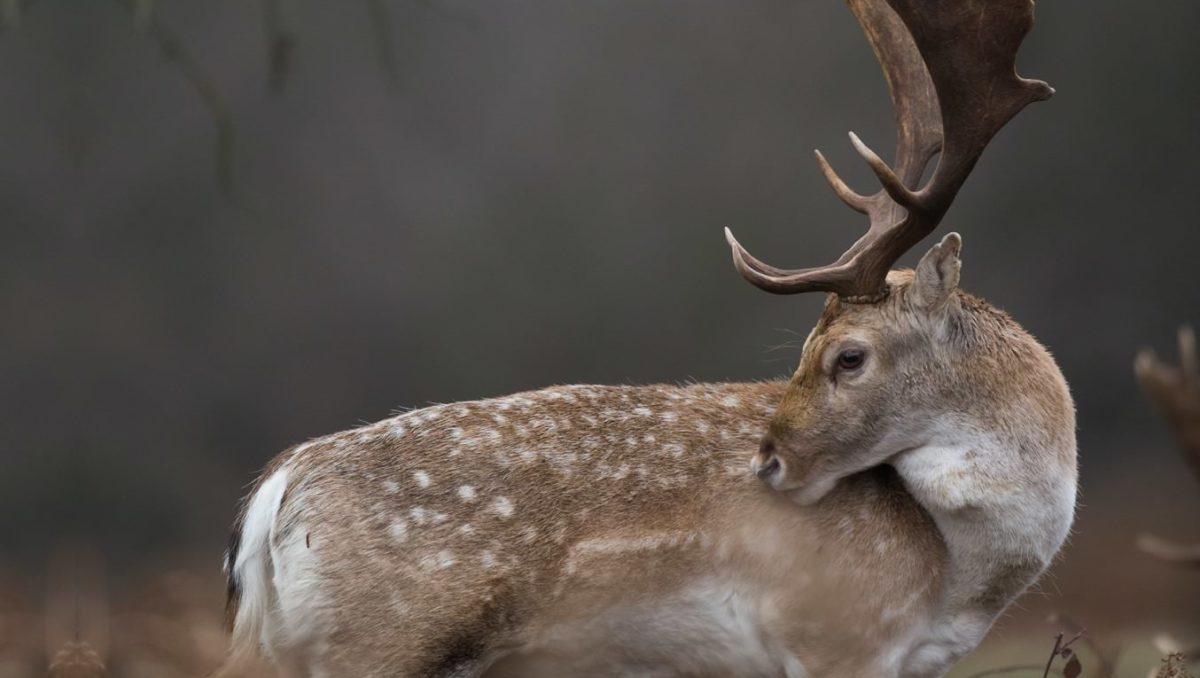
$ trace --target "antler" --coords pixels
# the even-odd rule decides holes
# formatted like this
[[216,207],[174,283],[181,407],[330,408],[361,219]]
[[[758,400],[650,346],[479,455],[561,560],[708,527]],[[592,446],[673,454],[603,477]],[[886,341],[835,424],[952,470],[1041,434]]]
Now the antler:
[[[1135,362],[1135,371],[1144,389],[1170,427],[1193,474],[1200,480],[1200,358],[1197,354],[1196,337],[1191,328],[1184,327],[1179,330],[1179,343],[1180,363],[1178,367],[1161,362],[1148,348],[1140,352]],[[1140,535],[1138,543],[1143,550],[1163,560],[1185,565],[1200,566],[1200,545],[1177,545],[1152,535]]]
[[[821,170],[839,198],[854,210],[869,215],[870,229],[832,265],[796,270],[777,269],[751,256],[726,229],[736,268],[746,280],[771,293],[790,294],[813,291],[833,292],[850,302],[874,302],[886,296],[886,275],[895,260],[936,228],[989,141],[1005,124],[1029,103],[1050,98],[1054,90],[1042,81],[1021,79],[1015,72],[1015,54],[1033,22],[1033,0],[846,0],[872,45],[887,80],[896,115],[898,139],[894,171],[851,131],[851,142],[882,183],[883,189],[870,197],[856,193],[841,180],[818,150],[815,155]],[[916,188],[929,161],[940,152],[940,160],[926,187]]]

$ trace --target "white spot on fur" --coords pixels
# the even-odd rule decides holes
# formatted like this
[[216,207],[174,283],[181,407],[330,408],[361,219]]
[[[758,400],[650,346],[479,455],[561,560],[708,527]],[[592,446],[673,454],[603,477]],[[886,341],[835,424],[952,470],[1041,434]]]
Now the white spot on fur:
[[648,408],[644,406],[638,406],[633,409],[633,412],[635,415],[649,417],[647,416],[652,416],[653,412]]
[[474,487],[469,485],[462,485],[457,489],[458,496],[464,501],[473,501],[476,497],[476,491]]
[[721,404],[726,407],[733,408],[737,407],[741,405],[741,401],[738,397],[730,395],[725,397],[721,400]]
[[417,506],[409,509],[409,514],[414,523],[420,525],[424,525],[427,520],[427,512],[423,507]]
[[513,503],[507,498],[503,496],[499,496],[494,499],[491,505],[491,510],[500,516],[504,518],[510,517],[514,511]]
[[396,494],[399,490],[399,484],[392,480],[385,480],[382,484],[384,490],[389,494]]
[[486,569],[491,569],[497,565],[497,561],[494,554],[490,551],[486,550],[481,554],[481,564]]
[[413,473],[413,478],[421,488],[428,488],[432,482],[428,473],[422,470],[419,470]]
[[441,570],[449,568],[457,562],[450,551],[442,550],[435,554],[428,554],[422,557],[420,561],[420,566],[426,570]]
[[406,540],[408,536],[408,529],[407,522],[402,519],[397,519],[389,526],[389,531],[393,539],[399,542],[402,542]]

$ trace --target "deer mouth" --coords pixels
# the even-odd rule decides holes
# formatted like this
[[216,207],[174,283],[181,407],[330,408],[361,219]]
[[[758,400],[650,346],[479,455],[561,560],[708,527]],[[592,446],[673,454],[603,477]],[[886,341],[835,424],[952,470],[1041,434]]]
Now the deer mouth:
[[837,477],[822,477],[819,472],[819,464],[809,464],[803,469],[797,469],[799,465],[790,463],[777,453],[776,445],[769,439],[765,439],[760,448],[751,461],[751,471],[769,488],[786,496],[793,501],[802,505],[811,505],[825,496],[837,484]]

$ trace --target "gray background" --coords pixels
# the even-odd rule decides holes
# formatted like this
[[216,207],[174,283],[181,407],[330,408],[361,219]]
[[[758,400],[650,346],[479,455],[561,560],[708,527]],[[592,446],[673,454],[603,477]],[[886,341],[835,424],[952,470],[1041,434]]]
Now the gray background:
[[[730,225],[753,251],[782,266],[829,262],[856,237],[863,222],[831,196],[810,157],[818,145],[854,186],[874,190],[875,181],[845,140],[849,128],[889,156],[894,132],[885,85],[849,11],[834,0],[521,0],[389,2],[387,22],[372,24],[367,3],[296,0],[282,4],[297,47],[285,89],[270,91],[260,7],[243,1],[163,1],[155,9],[220,90],[236,129],[232,196],[222,193],[215,169],[214,126],[196,93],[118,2],[43,0],[0,37],[0,399],[0,558],[33,566],[59,540],[87,538],[119,563],[186,549],[216,561],[237,500],[257,469],[284,446],[412,406],[494,395],[555,383],[757,379],[789,373],[800,343],[820,308],[817,296],[781,298],[754,291],[733,272],[720,228]],[[945,222],[965,235],[963,285],[1011,312],[1056,353],[1079,406],[1084,490],[1080,526],[1050,591],[1084,602],[1098,590],[1132,598],[1159,584],[1173,589],[1148,603],[1163,609],[1195,610],[1197,582],[1167,572],[1153,582],[1119,573],[1141,561],[1128,545],[1140,527],[1194,539],[1200,494],[1132,380],[1131,357],[1145,343],[1170,352],[1176,325],[1200,320],[1200,227],[1195,218],[1200,168],[1197,2],[1045,1],[1019,59],[1023,74],[1053,83],[1058,96],[1026,110],[990,147]],[[379,30],[394,42],[394,78],[379,66]]]

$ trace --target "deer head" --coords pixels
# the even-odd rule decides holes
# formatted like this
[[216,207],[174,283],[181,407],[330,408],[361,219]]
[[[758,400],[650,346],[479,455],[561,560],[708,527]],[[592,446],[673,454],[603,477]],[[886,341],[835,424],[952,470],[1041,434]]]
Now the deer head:
[[963,337],[964,298],[958,294],[960,237],[952,232],[925,255],[916,271],[895,271],[888,277],[889,293],[885,300],[872,304],[847,303],[831,294],[819,322],[806,341],[799,365],[755,458],[755,472],[777,490],[798,492],[795,497],[808,504],[824,495],[840,477],[877,465],[914,442],[945,412],[947,404],[961,399],[962,378],[976,365],[970,360],[971,344],[965,346],[960,357],[956,345]]
[[[968,395],[995,394],[995,385],[1022,381],[1002,371],[1026,368],[1048,377],[1041,391],[1058,412],[1064,410],[1060,375],[1034,341],[984,303],[958,292],[961,238],[951,233],[926,254],[915,271],[889,271],[895,260],[937,227],[989,141],[1022,107],[1054,94],[1048,84],[1015,75],[1016,50],[1033,23],[1033,3],[1028,0],[970,0],[946,2],[847,0],[875,50],[889,85],[899,131],[894,171],[851,132],[852,142],[884,187],[872,196],[855,193],[835,174],[818,150],[818,165],[840,199],[869,218],[869,230],[834,263],[811,269],[783,270],[754,259],[726,229],[736,268],[748,282],[778,295],[817,291],[831,292],[823,316],[806,343],[800,363],[752,466],[761,478],[805,503],[821,498],[842,476],[882,463],[907,448],[921,444]],[[1036,365],[992,360],[1015,341]],[[941,156],[927,184],[917,186],[933,157]]]

